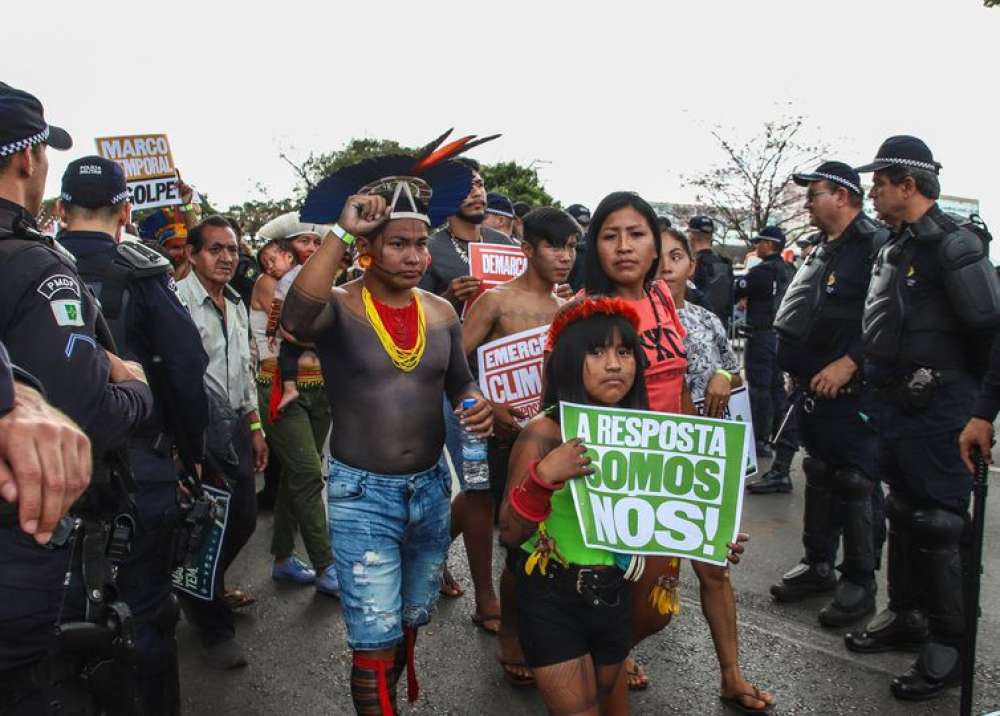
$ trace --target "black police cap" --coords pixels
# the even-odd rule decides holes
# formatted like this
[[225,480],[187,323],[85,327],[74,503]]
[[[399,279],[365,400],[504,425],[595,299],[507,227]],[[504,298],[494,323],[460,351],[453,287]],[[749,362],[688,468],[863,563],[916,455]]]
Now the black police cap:
[[695,215],[690,218],[688,224],[688,230],[698,232],[712,234],[715,228],[714,222],[710,217],[702,215]]
[[522,218],[528,213],[532,210],[532,206],[527,202],[522,201],[518,201],[513,203],[513,209],[514,213],[518,218]]
[[91,155],[76,160],[70,163],[62,177],[61,198],[66,203],[90,209],[94,209],[116,205],[128,199],[128,194],[124,172],[118,163],[95,155]]
[[937,174],[943,166],[935,161],[929,148],[921,139],[907,135],[897,135],[889,138],[882,143],[873,162],[855,169],[860,173],[865,173],[883,170],[892,166],[902,166],[930,171]]
[[69,150],[72,146],[72,139],[64,129],[48,124],[45,119],[42,104],[33,95],[0,82],[0,157],[8,156],[38,144],[44,143],[58,150]]
[[581,226],[585,227],[589,225],[591,218],[591,212],[587,207],[581,204],[571,204],[566,210]]
[[504,194],[497,192],[489,192],[487,195],[487,213],[494,214],[512,219],[515,215],[513,206],[509,198]]
[[793,181],[800,186],[806,186],[811,182],[823,180],[835,183],[862,197],[863,195],[859,173],[845,163],[836,161],[829,161],[821,164],[812,172],[797,173],[793,174]]
[[767,226],[756,236],[751,239],[751,243],[754,243],[765,240],[779,244],[780,248],[784,248],[786,239],[784,231],[779,226]]

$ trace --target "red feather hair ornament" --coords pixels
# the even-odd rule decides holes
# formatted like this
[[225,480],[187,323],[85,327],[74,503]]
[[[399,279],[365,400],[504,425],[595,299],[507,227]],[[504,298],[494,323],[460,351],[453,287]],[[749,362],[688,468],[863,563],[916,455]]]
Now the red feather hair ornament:
[[630,323],[638,333],[640,325],[640,315],[625,299],[609,297],[599,297],[597,298],[585,298],[572,301],[560,309],[550,325],[547,339],[546,352],[552,351],[560,335],[566,327],[575,322],[599,314],[620,316]]

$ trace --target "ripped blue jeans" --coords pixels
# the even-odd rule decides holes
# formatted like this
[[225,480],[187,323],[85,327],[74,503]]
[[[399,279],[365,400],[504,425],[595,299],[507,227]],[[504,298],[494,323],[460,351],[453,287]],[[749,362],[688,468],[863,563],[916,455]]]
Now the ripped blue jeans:
[[440,578],[449,545],[451,478],[443,459],[426,471],[411,474],[387,475],[360,470],[331,458],[328,484],[329,526],[349,643],[351,649],[366,651],[389,648],[403,640],[403,625],[418,627],[428,623],[439,596]]

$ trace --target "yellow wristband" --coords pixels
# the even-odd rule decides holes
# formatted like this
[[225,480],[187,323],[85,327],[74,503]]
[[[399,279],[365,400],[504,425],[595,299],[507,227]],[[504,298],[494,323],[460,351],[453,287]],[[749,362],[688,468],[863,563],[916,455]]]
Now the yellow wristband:
[[262,431],[262,424],[259,420],[250,424],[250,428],[251,432]]
[[733,377],[731,373],[722,368],[717,368],[715,373],[724,376],[731,383]]

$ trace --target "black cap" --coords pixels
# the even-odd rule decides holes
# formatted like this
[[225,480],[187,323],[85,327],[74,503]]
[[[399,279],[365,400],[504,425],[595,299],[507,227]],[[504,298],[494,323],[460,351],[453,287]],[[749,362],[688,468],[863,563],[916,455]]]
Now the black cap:
[[802,236],[796,239],[795,243],[798,247],[803,248],[810,246],[815,246],[821,244],[822,237],[818,232],[807,236]]
[[489,192],[487,195],[487,213],[494,214],[512,219],[515,215],[513,206],[510,200],[506,195],[496,192]]
[[755,243],[764,240],[770,241],[779,245],[779,249],[785,247],[785,234],[782,229],[776,226],[767,226],[756,236],[751,239],[751,243]]
[[586,228],[589,224],[591,220],[591,212],[587,207],[581,204],[573,204],[566,208],[566,212],[572,216],[582,227]]
[[522,201],[520,201],[513,203],[513,209],[514,213],[518,218],[522,218],[533,209],[530,203]]
[[806,186],[811,182],[825,180],[839,185],[860,196],[864,194],[858,172],[845,163],[836,161],[828,161],[821,164],[812,172],[797,173],[793,174],[793,181],[800,186]]
[[658,215],[657,220],[658,229],[662,232],[673,227],[670,219],[666,216]]
[[897,135],[889,138],[882,143],[873,162],[855,169],[858,173],[865,173],[883,170],[891,166],[902,166],[930,171],[937,174],[942,167],[940,163],[936,162],[928,146],[918,138],[906,135]]
[[710,234],[714,233],[715,226],[713,221],[710,217],[702,215],[695,215],[690,218],[688,224],[688,230],[698,232]]
[[72,141],[68,133],[60,128],[46,123],[41,103],[33,95],[0,82],[0,157],[8,156],[37,144],[44,143],[58,150],[69,150],[72,146]]
[[94,209],[116,205],[128,199],[128,194],[124,172],[118,163],[95,155],[91,155],[75,160],[69,164],[62,178],[61,198],[64,202],[89,209]]

